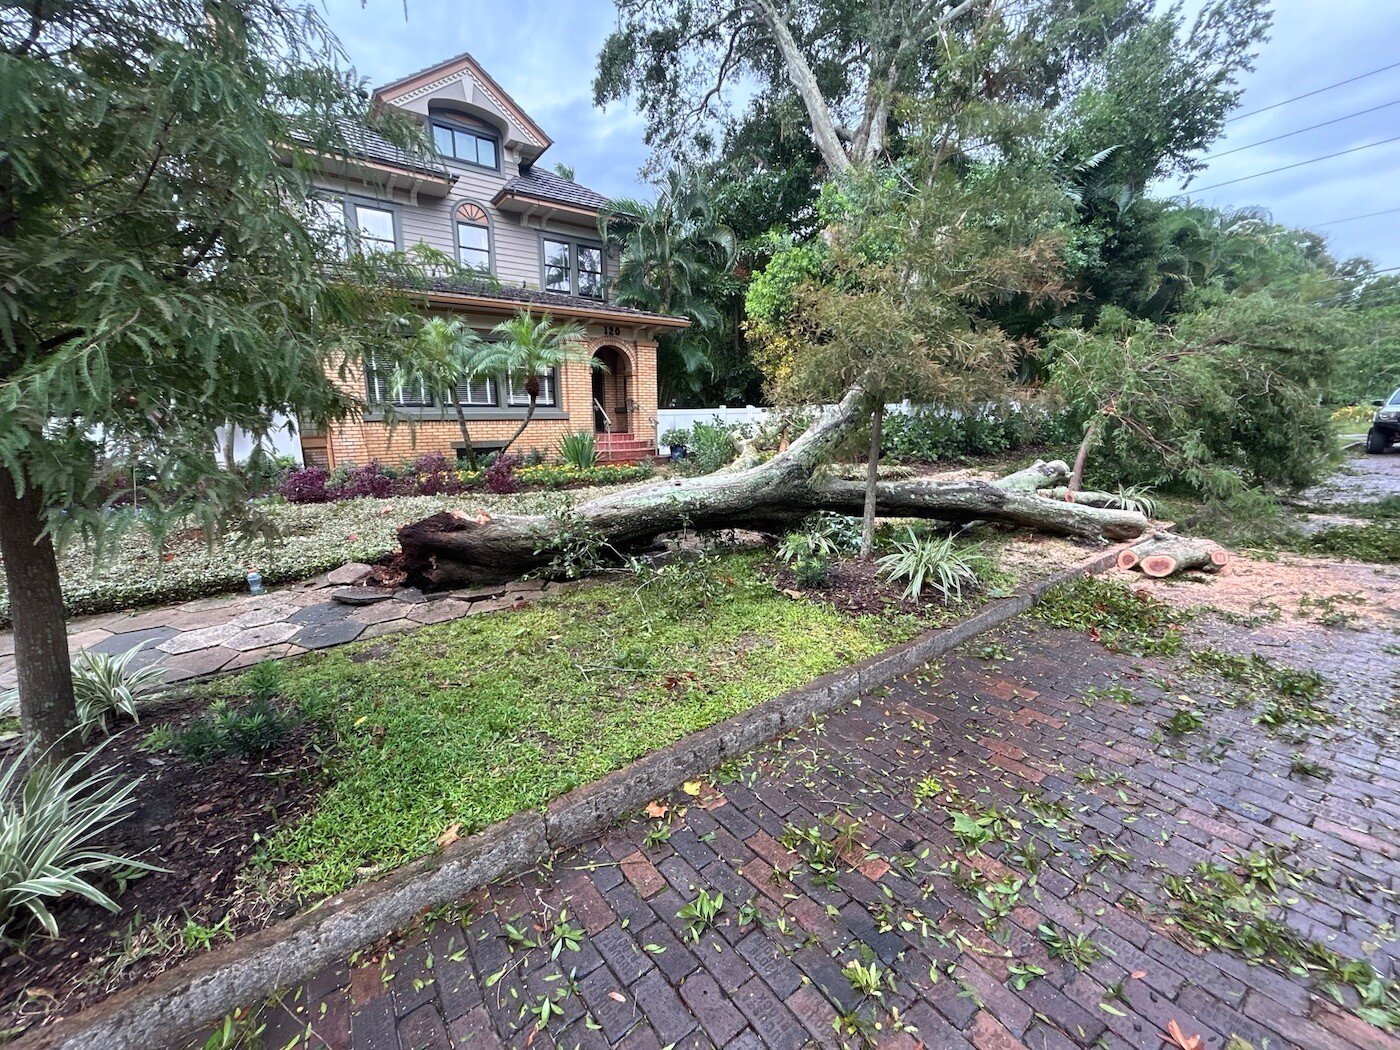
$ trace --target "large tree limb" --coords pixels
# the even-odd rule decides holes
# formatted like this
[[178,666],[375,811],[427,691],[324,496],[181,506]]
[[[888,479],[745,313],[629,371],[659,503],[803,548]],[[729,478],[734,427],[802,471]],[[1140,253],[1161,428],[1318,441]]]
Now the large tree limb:
[[[859,515],[866,494],[863,482],[822,478],[818,470],[833,445],[860,422],[866,394],[857,387],[787,448],[767,461],[729,473],[663,481],[598,497],[575,506],[566,524],[556,517],[511,515],[492,518],[443,513],[401,528],[402,566],[415,583],[437,587],[530,571],[551,561],[564,533],[585,528],[619,550],[637,549],[662,534],[687,529],[707,530],[740,528],[772,533],[791,528],[819,509]],[[1096,539],[1136,537],[1148,528],[1141,514],[1046,500],[1037,494],[1037,488],[1065,482],[1069,468],[1063,463],[1041,463],[997,482],[975,481],[943,482],[916,480],[878,483],[875,512],[882,517],[926,517],[961,523],[979,520],[999,521],[1058,534]]]

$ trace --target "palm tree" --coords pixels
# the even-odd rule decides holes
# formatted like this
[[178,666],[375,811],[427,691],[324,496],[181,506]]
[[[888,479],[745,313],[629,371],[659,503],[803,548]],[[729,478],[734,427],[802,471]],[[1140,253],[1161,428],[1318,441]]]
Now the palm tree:
[[[726,319],[718,303],[736,292],[731,275],[738,255],[734,232],[718,220],[714,207],[691,170],[671,170],[655,202],[617,199],[599,215],[598,228],[609,248],[618,252],[618,266],[612,285],[615,301],[622,305],[689,318],[697,329],[708,331],[720,327]],[[678,380],[714,371],[703,341],[679,332],[662,337],[663,358],[660,369],[663,389]]]
[[462,383],[489,376],[497,356],[496,349],[460,320],[435,317],[428,320],[419,331],[406,361],[395,371],[394,384],[399,387],[421,380],[441,397],[444,404],[450,403],[454,406],[468,465],[475,470],[477,463],[462,404],[456,394],[458,386]]
[[523,421],[502,449],[503,454],[520,437],[534,416],[541,388],[540,376],[551,370],[559,370],[569,363],[578,362],[596,369],[604,368],[602,361],[592,355],[583,345],[584,328],[575,321],[556,325],[547,313],[537,320],[529,311],[523,310],[493,328],[493,333],[501,337],[499,342],[487,344],[494,351],[487,357],[486,366],[490,371],[522,379],[524,389],[528,397],[528,406]]

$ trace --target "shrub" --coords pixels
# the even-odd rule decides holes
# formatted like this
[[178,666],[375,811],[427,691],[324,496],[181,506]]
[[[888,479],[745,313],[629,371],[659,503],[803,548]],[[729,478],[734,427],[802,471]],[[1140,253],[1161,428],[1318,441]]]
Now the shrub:
[[363,497],[378,498],[385,498],[396,494],[396,478],[379,461],[375,460],[363,466],[351,469],[347,474],[344,481],[334,490],[333,499],[346,499]]
[[696,422],[691,429],[691,442],[686,459],[682,461],[682,468],[689,474],[710,474],[731,462],[738,456],[732,436],[738,428],[728,426],[716,420],[712,423]]
[[131,814],[127,810],[140,778],[122,784],[111,770],[94,770],[101,746],[67,763],[33,762],[29,747],[12,759],[0,774],[0,937],[10,939],[21,913],[27,913],[51,936],[58,936],[58,924],[46,904],[69,893],[116,912],[115,902],[93,883],[95,874],[154,869],[152,865],[97,850],[91,844]]
[[153,666],[132,670],[127,666],[144,645],[138,645],[118,655],[82,652],[73,663],[72,671],[75,702],[83,739],[87,739],[94,727],[101,729],[104,734],[108,732],[108,717],[117,714],[128,716],[134,721],[138,720],[136,705],[137,699],[157,689],[163,678],[163,669]]
[[431,452],[420,456],[409,465],[408,473],[399,482],[400,495],[417,495],[430,496],[458,494],[464,490],[465,484],[458,472],[456,460],[440,452]]
[[243,689],[256,700],[269,701],[281,694],[285,673],[281,664],[274,660],[263,660],[253,666],[242,676],[241,683]]
[[515,455],[499,455],[483,473],[484,486],[488,492],[501,495],[514,493],[520,491],[521,485],[515,473],[517,462]]
[[987,565],[986,558],[972,549],[955,548],[952,537],[921,536],[910,526],[906,538],[895,542],[896,551],[878,560],[881,573],[891,579],[909,581],[904,593],[910,599],[918,599],[926,586],[932,586],[945,601],[962,601],[964,589],[976,588]]
[[328,489],[329,472],[317,466],[289,471],[279,485],[278,492],[287,502],[302,504],[324,503],[332,499]]
[[689,446],[692,439],[691,431],[687,428],[672,428],[660,434],[659,443],[668,447],[683,446]]
[[794,566],[794,575],[799,586],[805,588],[819,587],[824,585],[828,582],[829,574],[829,563],[826,558],[819,555],[809,555],[798,558]]
[[580,470],[594,468],[598,462],[598,452],[596,442],[592,432],[584,430],[565,434],[560,443],[561,456],[568,466]]
[[246,758],[263,754],[278,744],[292,724],[291,717],[275,705],[270,698],[258,696],[241,709],[235,709],[226,701],[215,701],[205,714],[195,719],[186,727],[173,733],[170,738],[170,748],[187,759],[203,763],[220,756],[233,755]]

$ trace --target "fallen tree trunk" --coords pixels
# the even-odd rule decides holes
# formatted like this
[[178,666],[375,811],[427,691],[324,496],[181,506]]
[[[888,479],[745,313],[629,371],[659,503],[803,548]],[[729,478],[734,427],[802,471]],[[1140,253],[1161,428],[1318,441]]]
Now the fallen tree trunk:
[[1146,554],[1141,557],[1137,566],[1147,577],[1162,578],[1192,569],[1214,572],[1229,563],[1229,554],[1217,545],[1182,537],[1172,537],[1153,544]]
[[[861,482],[822,478],[819,468],[831,446],[858,424],[863,391],[854,388],[833,411],[826,413],[784,451],[766,461],[734,471],[692,478],[670,479],[588,500],[562,515],[488,517],[443,513],[400,528],[401,565],[413,583],[434,588],[516,575],[548,564],[560,550],[576,543],[602,541],[621,553],[643,547],[662,534],[684,530],[744,529],[780,534],[821,509],[858,516],[863,505],[865,486]],[[1053,533],[1091,539],[1129,539],[1146,530],[1146,518],[1134,512],[1096,508],[1047,500],[1036,494],[1036,488],[1064,483],[1069,467],[1057,462],[1041,463],[997,482],[965,481],[943,483],[917,480],[878,483],[876,513],[882,517],[923,517],[959,523],[981,520],[1004,522]]]
[[1165,532],[1159,532],[1143,541],[1123,550],[1117,555],[1116,564],[1119,569],[1128,570],[1139,566],[1142,557],[1150,552],[1165,540],[1170,538],[1170,534]]

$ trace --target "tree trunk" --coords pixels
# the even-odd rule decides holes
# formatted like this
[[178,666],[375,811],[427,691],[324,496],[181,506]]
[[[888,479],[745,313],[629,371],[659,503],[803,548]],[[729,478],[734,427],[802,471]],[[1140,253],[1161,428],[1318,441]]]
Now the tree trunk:
[[1067,485],[1068,495],[1064,498],[1072,500],[1081,487],[1088,453],[1093,442],[1097,436],[1099,422],[1097,417],[1087,424],[1083,438],[1077,451],[1073,467]]
[[1152,544],[1144,553],[1140,553],[1136,567],[1149,577],[1162,578],[1192,569],[1215,572],[1228,563],[1230,559],[1228,552],[1213,543],[1182,537],[1170,536]]
[[[867,497],[866,482],[823,479],[817,472],[834,445],[858,424],[869,395],[858,387],[851,390],[834,411],[825,413],[785,451],[742,469],[686,479],[669,479],[603,496],[574,506],[571,515],[620,551],[644,546],[660,534],[691,528],[700,530],[742,528],[767,533],[787,531],[820,509],[852,515],[863,513]],[[959,523],[981,520],[998,521],[1086,539],[1129,539],[1147,529],[1147,519],[1134,512],[1086,507],[1044,499],[1034,488],[1064,483],[1070,469],[1063,463],[1038,464],[999,482],[968,481],[944,483],[913,481],[876,483],[876,515],[936,518]],[[440,587],[509,576],[539,568],[552,560],[561,537],[558,516],[498,516],[485,521],[463,515],[443,513],[400,528],[401,566],[417,585]]]
[[77,725],[63,601],[54,545],[45,531],[40,493],[31,484],[20,497],[14,477],[6,468],[0,467],[0,555],[4,561],[12,617],[22,730],[27,741],[52,758],[64,758],[78,750],[76,735],[70,732]]
[[474,448],[471,441],[463,408],[454,391],[451,396],[454,404],[461,436],[464,445],[465,457],[469,468],[473,470],[477,469],[477,460]]
[[503,456],[509,449],[520,437],[528,426],[532,419],[536,409],[536,395],[530,394],[529,401],[525,417],[518,428],[502,448],[501,453]]
[[869,560],[872,556],[875,532],[879,460],[880,456],[882,423],[885,405],[882,400],[878,400],[872,413],[871,438],[866,474],[860,554],[861,560]]

